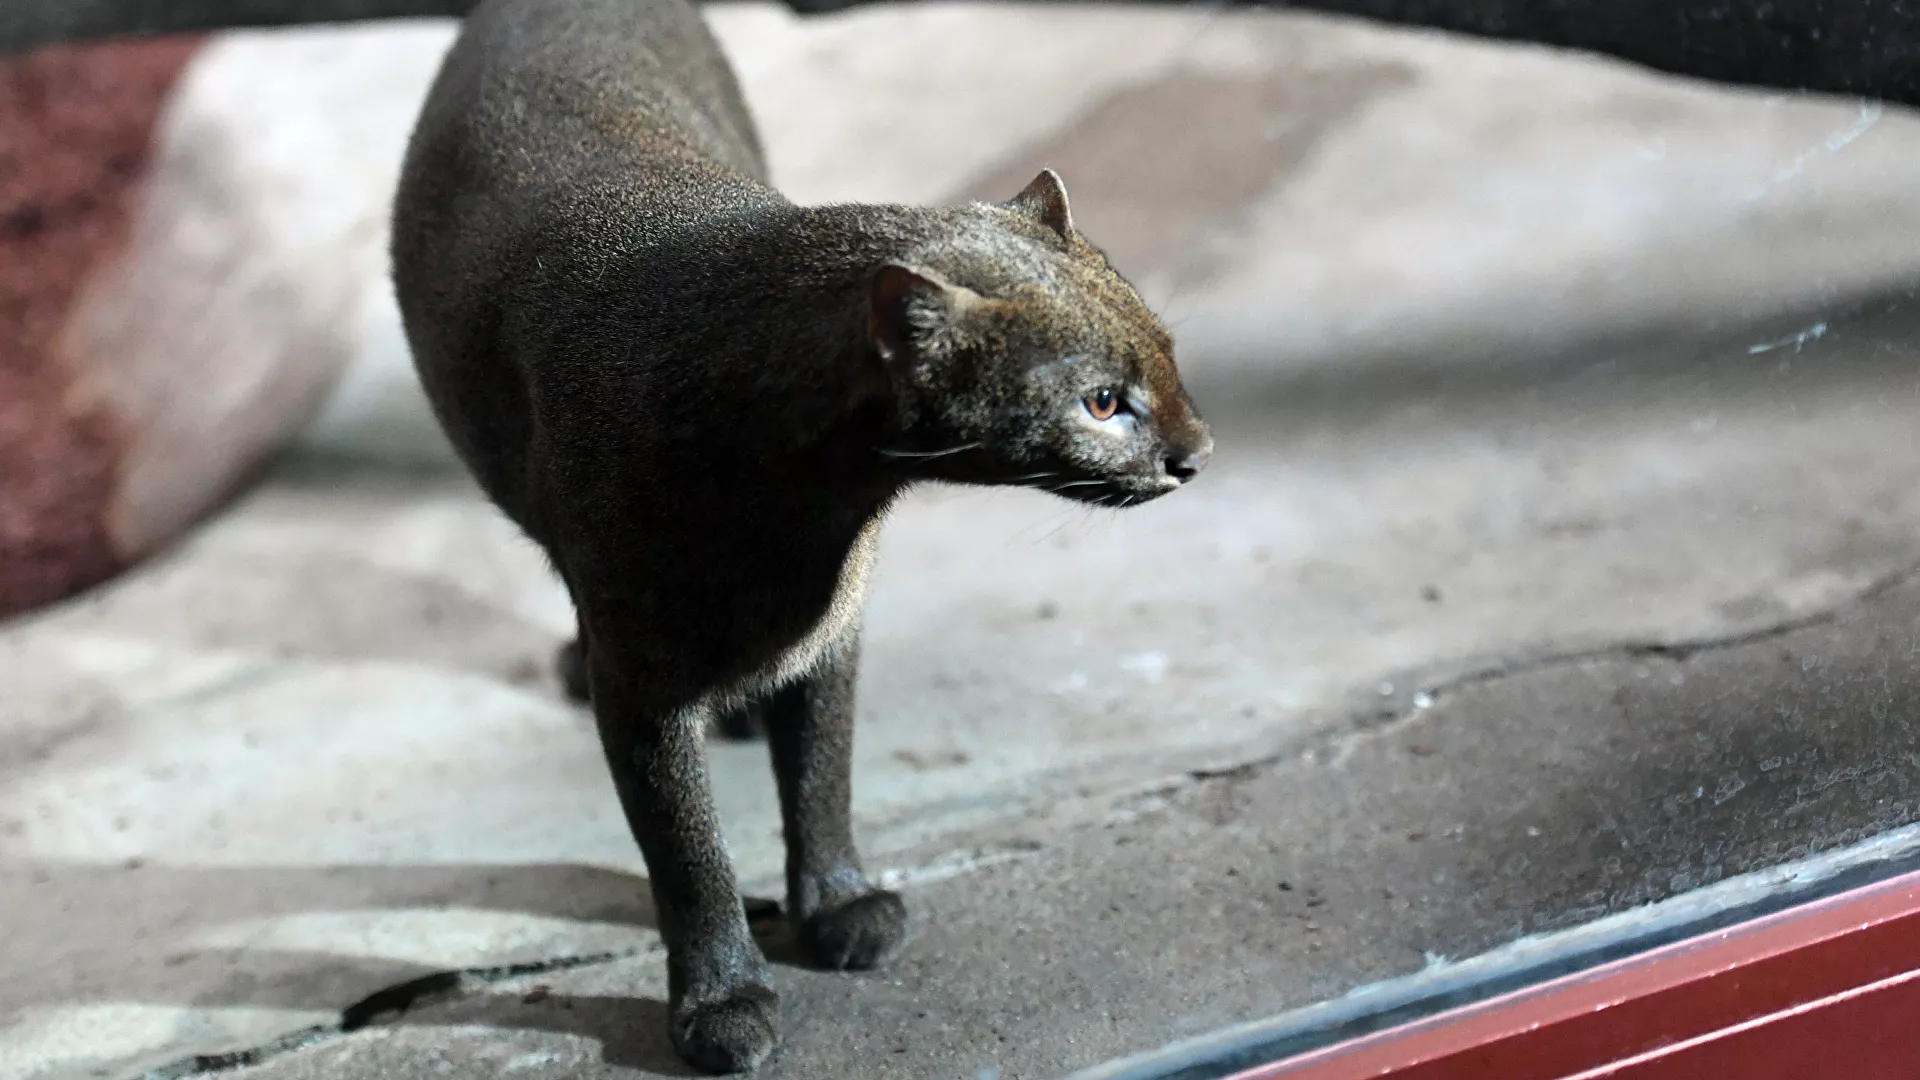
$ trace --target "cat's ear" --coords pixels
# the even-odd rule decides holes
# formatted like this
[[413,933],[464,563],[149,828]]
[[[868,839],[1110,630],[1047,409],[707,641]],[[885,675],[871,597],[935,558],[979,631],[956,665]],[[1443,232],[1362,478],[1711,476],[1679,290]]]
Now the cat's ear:
[[975,292],[948,282],[929,270],[891,262],[879,268],[871,281],[868,320],[869,339],[876,351],[889,363],[934,361],[950,348],[959,318],[983,299]]
[[1028,186],[1006,204],[1008,208],[1025,215],[1054,231],[1064,239],[1071,236],[1073,229],[1067,192],[1059,175],[1051,168],[1043,169]]

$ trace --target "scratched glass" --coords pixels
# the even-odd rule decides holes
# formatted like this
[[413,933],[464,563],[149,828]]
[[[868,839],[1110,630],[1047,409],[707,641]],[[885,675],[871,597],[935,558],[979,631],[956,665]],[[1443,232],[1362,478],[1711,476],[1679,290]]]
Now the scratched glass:
[[[726,1063],[704,994],[752,1029],[738,1062],[796,1080],[1434,1076],[1474,1059],[1532,1078],[1746,1074],[1657,1047],[1719,1047],[1789,1014],[1833,1025],[1750,1058],[1789,1072],[1793,1045],[1895,1045],[1866,1008],[1912,982],[1920,852],[1920,308],[1920,21],[1901,0],[1619,6],[1596,0],[1316,0],[1287,4],[713,2],[700,9],[726,68],[688,41],[566,31],[604,13],[698,26],[670,0],[487,0],[499,91],[446,90],[454,152],[401,202],[411,241],[388,248],[409,137],[472,0],[163,4],[11,0],[0,13],[0,950],[0,1077],[657,1076]],[[554,569],[585,548],[725,518],[782,477],[832,473],[889,484],[801,626],[776,617],[790,591],[722,592],[717,567],[806,549],[824,512],[664,545],[652,581],[602,574],[572,595]],[[602,753],[658,764],[610,702],[705,656],[719,672],[657,710],[698,735],[678,769],[617,771],[688,825],[643,859]],[[436,365],[532,335],[547,375],[422,387],[403,311],[463,292],[508,301],[437,323]],[[830,941],[834,913],[886,891],[903,898],[911,932],[897,955]],[[565,494],[530,512],[473,464],[505,445],[622,447],[596,457],[536,449],[506,475]],[[973,262],[913,262],[901,222],[965,220]],[[574,165],[654,138],[678,164],[633,184]],[[791,719],[845,706],[822,656],[855,687],[852,749]],[[632,613],[669,591],[701,600],[678,633],[629,631]],[[557,406],[575,370],[637,389],[583,412]],[[766,343],[748,378],[704,383],[703,352]],[[671,338],[692,390],[668,407],[643,393]],[[586,82],[547,46],[585,41],[616,59]],[[483,274],[413,270],[499,243],[512,254]],[[827,305],[833,332],[783,331],[783,310]],[[659,177],[748,176],[750,187],[692,188]],[[845,205],[986,206],[915,217]],[[736,129],[724,80],[736,79],[754,134]],[[640,482],[677,494],[619,513]],[[601,333],[638,305],[645,332]],[[786,817],[768,753],[786,755]],[[621,112],[635,86],[662,112]]]

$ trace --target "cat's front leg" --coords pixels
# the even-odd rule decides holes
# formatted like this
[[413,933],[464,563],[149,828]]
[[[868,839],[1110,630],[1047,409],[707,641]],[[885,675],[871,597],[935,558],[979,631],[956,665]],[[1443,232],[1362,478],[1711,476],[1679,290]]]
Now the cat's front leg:
[[648,669],[595,635],[586,655],[594,714],[624,813],[645,857],[660,930],[668,951],[670,1035],[678,1053],[693,1066],[715,1073],[747,1072],[760,1064],[778,1043],[778,1003],[764,956],[750,933],[714,806],[705,756],[704,731],[711,718],[682,695],[670,695],[630,673]]
[[778,785],[786,839],[789,913],[802,944],[816,964],[835,970],[871,968],[892,957],[905,942],[909,922],[900,896],[870,884],[862,870],[851,831],[851,756],[859,644],[857,628],[827,653],[811,674],[774,693],[766,702],[763,721]]
[[[555,669],[564,691],[571,700],[584,704],[590,701],[586,653],[583,645],[584,637],[577,637],[561,647],[556,654]],[[757,701],[750,701],[721,712],[715,717],[713,727],[721,737],[736,741],[751,741],[759,738],[763,730],[763,706]]]

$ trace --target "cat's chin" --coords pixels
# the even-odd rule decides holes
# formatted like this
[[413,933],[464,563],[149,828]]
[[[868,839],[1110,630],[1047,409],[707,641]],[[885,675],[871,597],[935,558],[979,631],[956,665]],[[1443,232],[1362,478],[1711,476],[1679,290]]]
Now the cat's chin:
[[1144,485],[1112,480],[1089,480],[1076,482],[1070,485],[1034,485],[1063,498],[1082,504],[1110,509],[1123,509],[1141,505],[1159,498],[1177,489],[1179,485]]

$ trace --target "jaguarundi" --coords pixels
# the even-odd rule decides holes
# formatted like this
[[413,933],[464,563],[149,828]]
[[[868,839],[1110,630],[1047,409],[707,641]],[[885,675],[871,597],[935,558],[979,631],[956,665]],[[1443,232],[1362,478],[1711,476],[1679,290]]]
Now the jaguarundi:
[[754,1068],[777,1043],[776,1003],[766,962],[749,931],[709,790],[702,737],[711,719],[757,701],[774,765],[787,843],[788,914],[804,951],[826,968],[871,968],[898,950],[908,930],[903,902],[864,876],[850,830],[850,752],[863,597],[882,516],[919,481],[1033,487],[1096,506],[1129,507],[1171,493],[1202,470],[1213,442],[1180,383],[1167,330],[1073,223],[1066,191],[1050,171],[1006,202],[933,209],[874,205],[795,206],[768,185],[760,145],[732,73],[697,11],[685,0],[486,0],[473,9],[431,89],[406,155],[393,215],[393,278],[417,366],[440,423],[486,493],[549,554],[579,612],[568,667],[589,698],[620,799],[645,858],[668,959],[670,1037],[688,1062],[716,1073]]

